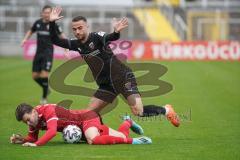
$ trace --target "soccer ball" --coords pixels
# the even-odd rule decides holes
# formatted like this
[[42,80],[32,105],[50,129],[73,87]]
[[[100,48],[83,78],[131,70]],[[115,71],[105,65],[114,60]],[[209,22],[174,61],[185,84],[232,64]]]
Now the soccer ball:
[[65,142],[70,143],[76,143],[80,142],[82,136],[82,132],[80,128],[78,126],[74,125],[69,125],[64,128],[62,134],[63,132],[63,138]]

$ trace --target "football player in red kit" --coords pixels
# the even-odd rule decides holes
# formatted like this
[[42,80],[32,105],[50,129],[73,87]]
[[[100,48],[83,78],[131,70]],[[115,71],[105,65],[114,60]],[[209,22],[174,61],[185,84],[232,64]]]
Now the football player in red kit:
[[[144,134],[143,133],[143,129],[135,122],[128,116],[124,116],[124,122],[120,125],[118,130],[115,130],[109,127],[102,123],[101,118],[96,112],[89,110],[70,110],[62,107],[55,104],[51,104],[39,105],[33,108],[32,106],[24,103],[17,106],[15,114],[17,120],[26,123],[29,127],[29,131],[28,136],[24,137],[19,134],[13,134],[10,138],[10,142],[16,144],[21,144],[24,146],[40,146],[45,144],[49,141],[56,136],[57,132],[62,132],[65,127],[69,125],[76,125],[81,128],[88,144],[102,145],[111,144],[148,144],[153,143],[151,139],[147,137],[129,138],[129,129],[140,135]],[[38,138],[39,130],[46,130],[46,133],[42,137]]]

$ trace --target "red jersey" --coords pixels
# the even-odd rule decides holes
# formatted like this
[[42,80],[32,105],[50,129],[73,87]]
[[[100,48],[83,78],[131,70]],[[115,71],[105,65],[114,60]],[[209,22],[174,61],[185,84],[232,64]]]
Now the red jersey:
[[[92,111],[88,110],[72,110],[66,109],[55,104],[47,104],[45,105],[40,105],[35,107],[35,108],[38,113],[38,123],[36,127],[29,126],[29,131],[28,135],[25,139],[26,142],[33,142],[37,145],[43,145],[53,138],[56,134],[58,132],[62,132],[64,128],[68,125],[76,125],[82,129],[87,123],[85,122],[92,121],[92,119],[97,119],[97,122],[100,122],[100,118],[98,114]],[[47,130],[45,134],[41,137],[38,140],[38,136],[39,130]]]

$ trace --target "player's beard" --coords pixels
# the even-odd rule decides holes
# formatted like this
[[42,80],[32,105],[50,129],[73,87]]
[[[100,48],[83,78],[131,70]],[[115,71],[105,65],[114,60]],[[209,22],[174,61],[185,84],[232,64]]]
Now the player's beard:
[[85,38],[85,36],[83,35],[77,35],[77,38],[81,41],[83,41]]

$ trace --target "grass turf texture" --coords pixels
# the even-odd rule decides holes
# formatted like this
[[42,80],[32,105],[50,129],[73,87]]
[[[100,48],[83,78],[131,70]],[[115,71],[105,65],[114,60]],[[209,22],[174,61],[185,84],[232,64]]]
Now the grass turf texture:
[[[25,124],[20,123],[15,120],[14,112],[16,105],[22,102],[27,102],[34,105],[38,104],[41,93],[41,89],[31,78],[31,61],[26,61],[21,58],[8,58],[0,57],[0,86],[1,90],[0,95],[0,155],[1,159],[22,159],[26,160],[33,159],[39,159],[50,160],[55,159],[62,160],[70,159],[74,160],[85,159],[139,159],[201,159],[240,159],[240,88],[240,62],[160,62],[168,68],[168,72],[160,78],[174,85],[174,89],[166,95],[143,99],[144,104],[164,104],[169,103],[174,105],[176,111],[188,117],[188,119],[183,121],[180,128],[176,128],[169,124],[169,122],[163,119],[146,119],[138,121],[145,130],[145,135],[153,138],[153,144],[149,145],[122,145],[92,146],[85,144],[64,144],[60,132],[53,140],[43,147],[32,148],[28,148],[17,145],[9,144],[9,138],[12,133],[19,133],[26,134],[27,130]],[[52,103],[57,103],[61,100],[66,99],[73,99],[72,108],[86,108],[90,98],[81,96],[65,95],[52,91],[49,100]],[[127,112],[131,113],[128,107],[121,99],[118,107],[103,117],[105,123],[116,129],[121,122],[119,116]],[[84,69],[75,69],[67,79],[66,83],[75,85],[79,85],[83,84],[82,77]],[[64,62],[62,61],[54,61],[54,69]],[[189,120],[189,109],[191,109],[191,121]],[[133,137],[138,135],[131,134]]]

